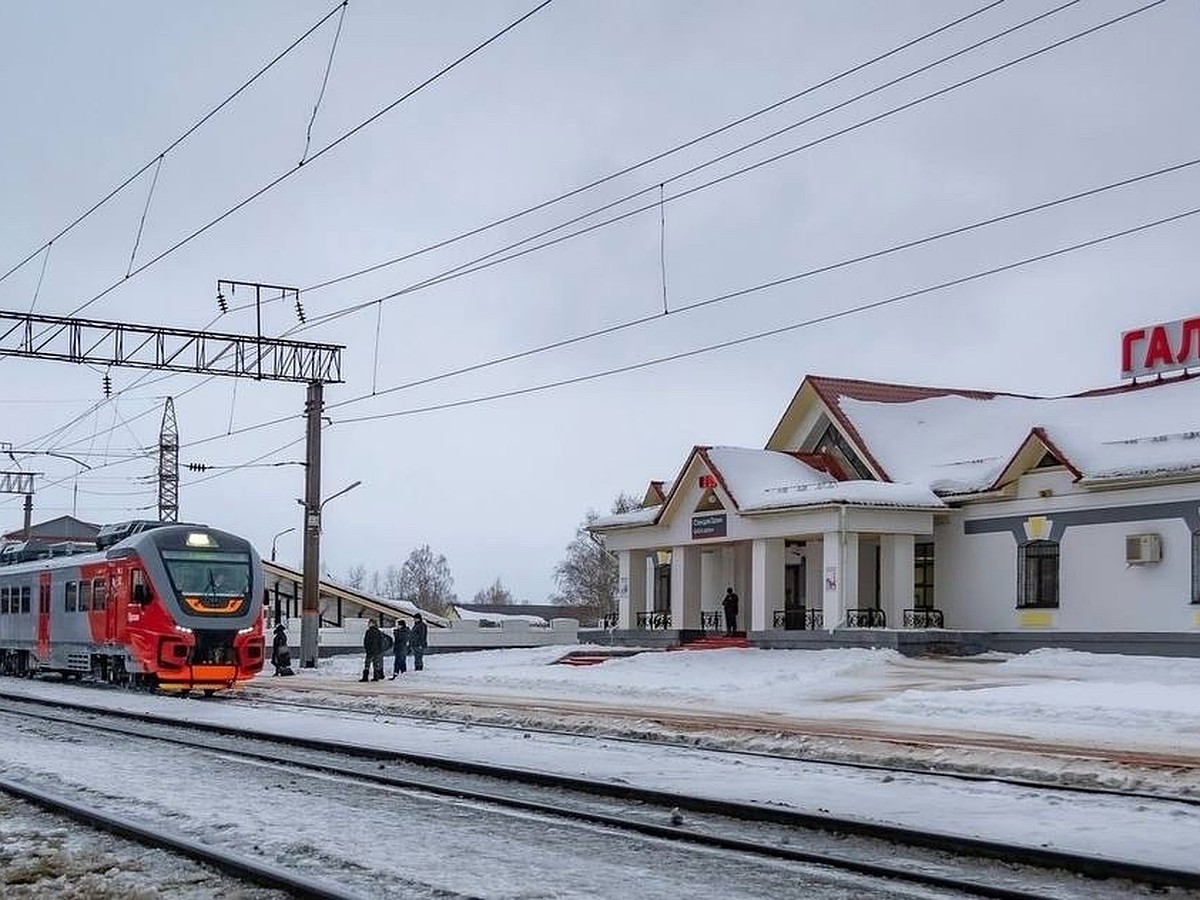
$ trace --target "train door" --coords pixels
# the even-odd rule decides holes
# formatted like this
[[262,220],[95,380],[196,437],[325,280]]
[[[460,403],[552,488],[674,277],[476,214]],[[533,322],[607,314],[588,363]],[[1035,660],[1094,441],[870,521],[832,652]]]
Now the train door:
[[104,625],[103,642],[110,644],[116,641],[117,637],[118,608],[120,604],[121,590],[121,579],[119,570],[112,569],[107,575],[106,602]]
[[[51,583],[51,576],[49,571],[44,571],[39,574],[37,613],[36,640],[37,657],[43,661],[48,660],[50,653]],[[30,587],[26,586],[21,589],[27,592]]]

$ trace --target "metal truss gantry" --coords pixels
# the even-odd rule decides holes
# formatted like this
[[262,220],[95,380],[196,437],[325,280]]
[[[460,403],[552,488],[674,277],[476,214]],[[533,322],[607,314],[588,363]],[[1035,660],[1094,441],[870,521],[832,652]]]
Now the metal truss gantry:
[[251,335],[244,335],[17,312],[0,311],[0,355],[56,360],[81,363],[303,383],[336,383],[342,381],[341,346]]

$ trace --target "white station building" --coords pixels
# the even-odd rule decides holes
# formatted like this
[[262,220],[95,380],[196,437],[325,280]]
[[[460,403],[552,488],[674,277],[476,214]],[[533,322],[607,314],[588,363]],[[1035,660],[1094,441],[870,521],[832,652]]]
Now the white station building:
[[[759,646],[893,646],[906,652],[936,649],[964,652],[1052,645],[1091,649],[1200,655],[1200,379],[1185,374],[1054,398],[809,376],[804,380],[762,449],[695,446],[672,482],[652,482],[640,510],[599,519],[591,528],[619,558],[619,636],[629,642],[677,641],[723,628],[721,599],[729,586],[741,597],[737,627]],[[1127,333],[1124,340],[1126,373],[1141,364]]]

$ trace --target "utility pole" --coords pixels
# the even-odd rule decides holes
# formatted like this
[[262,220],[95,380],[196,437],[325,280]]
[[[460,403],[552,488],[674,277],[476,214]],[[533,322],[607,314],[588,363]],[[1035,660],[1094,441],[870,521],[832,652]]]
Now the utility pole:
[[32,498],[34,491],[33,480],[37,473],[18,471],[0,471],[0,494],[13,494],[24,495],[24,539],[29,540],[31,536]]
[[319,593],[321,515],[321,420],[323,409],[323,384],[319,381],[311,381],[308,386],[306,409],[306,486],[304,506],[303,587],[301,631],[301,667],[314,669],[317,665],[320,606]]
[[158,517],[160,522],[178,522],[178,504],[179,470],[178,462],[179,438],[172,397],[168,397],[165,404],[160,433],[158,477]]

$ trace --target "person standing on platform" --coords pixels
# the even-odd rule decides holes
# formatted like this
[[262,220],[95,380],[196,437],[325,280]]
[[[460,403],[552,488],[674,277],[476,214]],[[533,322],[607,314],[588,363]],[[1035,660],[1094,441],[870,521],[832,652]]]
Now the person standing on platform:
[[414,660],[414,670],[419,671],[423,670],[423,656],[427,646],[427,627],[419,612],[414,615],[414,621],[409,636],[409,646],[412,651]]
[[275,626],[273,639],[271,661],[275,669],[273,676],[290,675],[294,674],[290,667],[290,651],[285,626],[281,623]]
[[393,630],[393,651],[394,657],[392,679],[398,678],[398,674],[408,671],[406,659],[408,650],[409,634],[409,628],[407,622],[399,618]]
[[371,680],[380,680],[384,677],[383,666],[384,634],[379,630],[376,620],[371,619],[364,635],[364,641],[365,661],[361,679],[362,683]]
[[738,596],[734,591],[732,587],[728,587],[722,603],[726,625],[726,635],[734,635],[737,630],[737,621],[739,602]]

